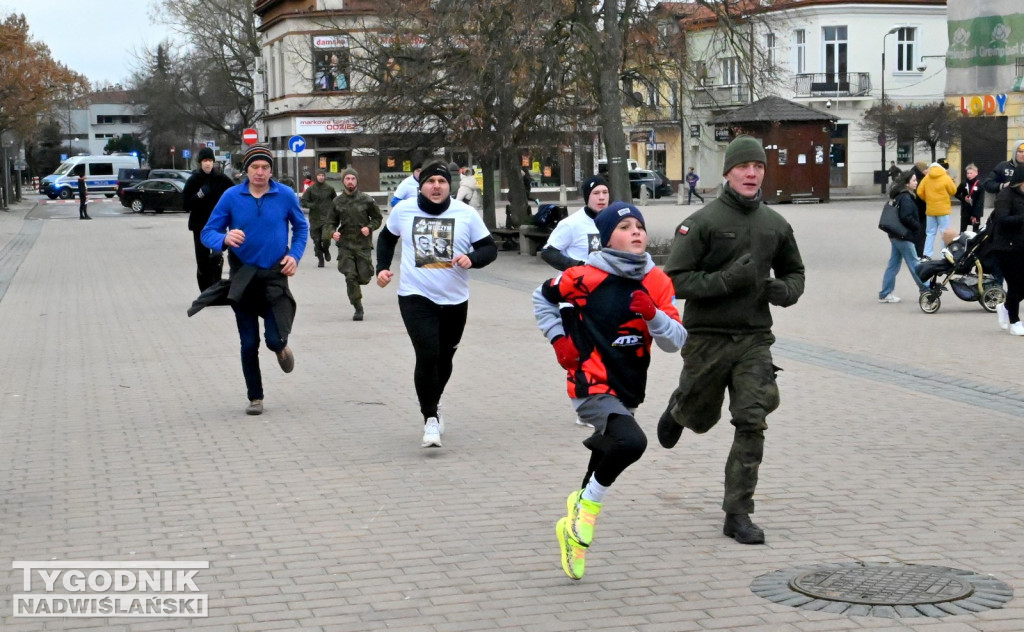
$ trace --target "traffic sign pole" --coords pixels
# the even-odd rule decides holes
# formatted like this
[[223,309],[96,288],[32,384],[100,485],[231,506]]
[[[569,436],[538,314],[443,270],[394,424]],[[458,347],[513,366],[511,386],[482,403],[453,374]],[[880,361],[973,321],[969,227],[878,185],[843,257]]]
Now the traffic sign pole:
[[305,149],[306,143],[303,137],[298,135],[294,135],[289,139],[288,144],[289,149],[294,153],[294,173],[296,185],[296,191],[300,190],[299,189],[298,154],[300,153]]

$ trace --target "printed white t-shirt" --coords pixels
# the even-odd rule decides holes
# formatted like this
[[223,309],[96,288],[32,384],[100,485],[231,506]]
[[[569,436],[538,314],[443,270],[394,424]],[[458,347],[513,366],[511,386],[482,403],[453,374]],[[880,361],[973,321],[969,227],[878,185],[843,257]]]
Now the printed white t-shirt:
[[402,200],[410,198],[416,198],[419,191],[419,184],[414,175],[410,175],[401,182],[395,190],[392,197]]
[[549,237],[546,245],[556,249],[566,256],[579,261],[586,261],[590,253],[601,249],[599,232],[592,218],[582,208],[559,222]]
[[395,205],[388,217],[386,228],[400,238],[402,246],[398,292],[400,296],[421,295],[438,304],[453,305],[467,301],[469,297],[468,271],[451,263],[455,256],[472,252],[472,243],[488,237],[489,232],[478,213],[471,206],[451,199],[448,209],[439,215],[428,214],[419,208],[416,198],[404,200]]

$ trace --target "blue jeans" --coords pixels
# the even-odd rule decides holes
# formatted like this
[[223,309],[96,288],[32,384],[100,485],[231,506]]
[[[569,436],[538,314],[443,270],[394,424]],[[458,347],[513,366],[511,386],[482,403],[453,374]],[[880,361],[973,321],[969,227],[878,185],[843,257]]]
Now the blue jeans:
[[916,269],[918,264],[914,242],[895,239],[890,239],[891,247],[890,259],[883,275],[882,288],[879,294],[880,299],[893,292],[895,285],[895,280],[900,268],[900,259],[904,260],[920,292],[926,290],[928,286],[923,283],[918,276]]
[[272,310],[268,307],[263,314],[259,314],[245,310],[236,305],[232,305],[235,315],[241,346],[241,364],[247,390],[247,395],[250,400],[264,398],[259,358],[260,335],[259,328],[259,316],[264,318],[264,337],[268,348],[276,353],[286,346],[286,340],[282,339]]
[[933,258],[934,245],[936,234],[941,234],[949,227],[951,215],[947,214],[942,216],[926,216],[926,231],[923,255],[929,258]]

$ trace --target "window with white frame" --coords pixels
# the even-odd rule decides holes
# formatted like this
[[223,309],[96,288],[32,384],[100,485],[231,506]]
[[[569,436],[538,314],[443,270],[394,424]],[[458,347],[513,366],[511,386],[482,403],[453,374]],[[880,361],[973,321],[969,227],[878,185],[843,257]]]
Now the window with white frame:
[[803,29],[799,29],[794,32],[795,68],[795,73],[801,74],[806,72],[806,31]]
[[722,79],[720,85],[736,85],[741,83],[740,68],[739,57],[729,57],[721,60],[721,75]]
[[774,33],[770,32],[766,34],[766,41],[767,61],[769,68],[774,68],[776,63],[776,57],[777,39]]
[[916,63],[916,49],[917,29],[912,27],[901,27],[896,35],[897,39],[897,71],[904,72],[914,71]]
[[823,30],[823,52],[824,72],[831,77],[837,75],[844,78],[848,70],[847,64],[848,58],[847,26],[825,26]]

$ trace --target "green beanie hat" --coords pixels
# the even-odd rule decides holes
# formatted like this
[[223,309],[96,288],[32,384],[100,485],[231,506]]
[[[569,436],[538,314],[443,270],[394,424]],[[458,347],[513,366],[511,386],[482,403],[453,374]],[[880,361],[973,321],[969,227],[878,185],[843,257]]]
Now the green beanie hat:
[[352,166],[347,166],[341,173],[342,178],[350,174],[358,178],[358,173]]
[[760,162],[767,165],[767,157],[760,141],[748,135],[742,135],[735,138],[727,147],[724,158],[723,175],[727,174],[734,166],[747,162]]

